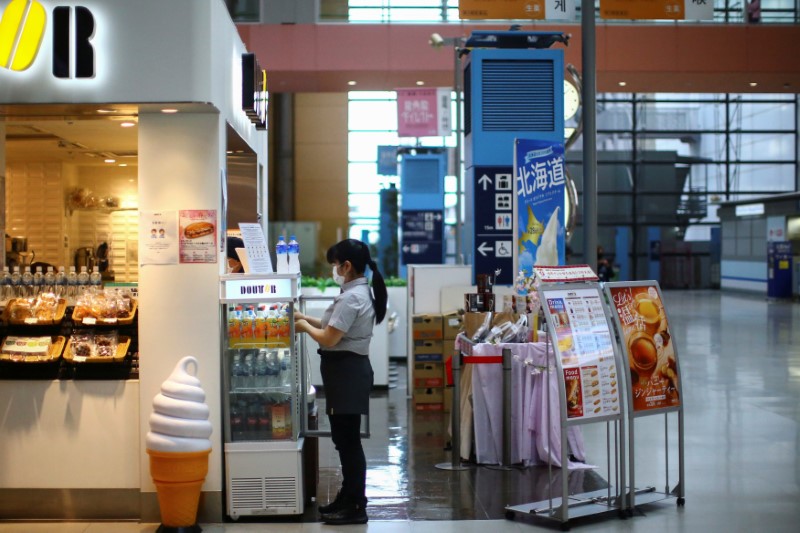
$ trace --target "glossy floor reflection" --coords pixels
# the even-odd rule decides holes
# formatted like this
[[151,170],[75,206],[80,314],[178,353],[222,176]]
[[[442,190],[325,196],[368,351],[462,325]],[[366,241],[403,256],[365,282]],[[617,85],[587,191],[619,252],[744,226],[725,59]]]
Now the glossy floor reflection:
[[[596,532],[793,532],[800,531],[800,304],[768,302],[764,298],[713,291],[665,292],[667,308],[680,359],[685,407],[686,506],[678,509],[673,502],[642,506],[632,519],[620,520],[614,516],[575,522],[581,530]],[[518,532],[544,527],[558,531],[558,525],[528,519],[504,520],[504,506],[545,499],[552,483],[560,487],[560,479],[549,480],[546,467],[505,471],[478,466],[459,473],[437,470],[433,465],[451,460],[445,446],[444,414],[410,412],[401,368],[399,387],[373,395],[371,438],[365,441],[368,464],[369,525],[334,528],[317,523],[315,505],[308,510],[302,521],[238,524],[204,524],[205,532],[290,532],[359,531],[417,533],[457,533]],[[667,445],[664,438],[664,417],[658,416],[636,420],[637,485],[656,485],[662,491],[668,475],[670,487],[677,481],[677,455],[671,455],[668,469],[663,458],[666,447],[674,447],[676,418],[672,414]],[[154,533],[155,524],[0,524],[0,533],[97,532]],[[325,503],[334,496],[340,482],[336,452],[327,439],[320,443],[319,501]],[[605,465],[605,425],[584,428],[589,463]],[[605,487],[607,477],[602,469],[571,474],[570,487],[589,489]]]

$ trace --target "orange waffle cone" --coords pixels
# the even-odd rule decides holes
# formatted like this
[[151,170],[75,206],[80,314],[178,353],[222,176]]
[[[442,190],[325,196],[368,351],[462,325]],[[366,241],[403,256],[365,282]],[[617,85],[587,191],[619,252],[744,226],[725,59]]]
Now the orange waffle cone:
[[150,457],[150,472],[157,490],[162,524],[171,527],[187,527],[195,524],[201,490],[208,470],[208,457],[210,450],[198,452],[161,452],[148,449],[147,452]]

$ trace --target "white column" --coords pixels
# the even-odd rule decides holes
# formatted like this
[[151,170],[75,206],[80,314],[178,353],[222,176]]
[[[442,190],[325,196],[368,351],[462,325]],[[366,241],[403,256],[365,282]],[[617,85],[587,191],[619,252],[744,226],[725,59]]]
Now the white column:
[[[153,399],[179,359],[191,354],[200,361],[199,377],[206,393],[214,432],[211,438],[213,446],[204,492],[221,491],[222,438],[221,433],[219,333],[219,263],[213,264],[139,265],[139,331],[141,406],[140,425],[141,489],[143,493],[156,492],[149,473],[149,460],[145,450],[145,439]],[[183,209],[217,209],[219,218],[221,205],[220,168],[224,165],[225,147],[224,122],[217,113],[202,114],[142,114],[139,118],[139,210],[144,211],[177,211]]]

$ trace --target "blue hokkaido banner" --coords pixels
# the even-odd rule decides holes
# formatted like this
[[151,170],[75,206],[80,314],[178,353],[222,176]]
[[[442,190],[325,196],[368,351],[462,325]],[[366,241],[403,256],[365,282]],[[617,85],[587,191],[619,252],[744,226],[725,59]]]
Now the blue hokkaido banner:
[[516,139],[514,150],[514,167],[515,211],[516,271],[524,271],[526,276],[530,276],[534,266],[553,266],[565,264],[565,191],[566,175],[563,144],[536,140]]

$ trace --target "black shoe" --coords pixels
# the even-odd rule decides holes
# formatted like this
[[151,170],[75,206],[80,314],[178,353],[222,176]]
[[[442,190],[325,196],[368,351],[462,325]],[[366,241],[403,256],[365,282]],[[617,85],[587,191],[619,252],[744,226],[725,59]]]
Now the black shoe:
[[357,506],[349,506],[334,513],[330,514],[323,514],[322,518],[324,523],[330,525],[366,524],[368,521],[368,517],[365,508],[359,505]]
[[335,499],[326,505],[320,506],[318,508],[319,513],[323,515],[335,513],[339,511],[345,507],[344,497],[340,488],[335,498]]

